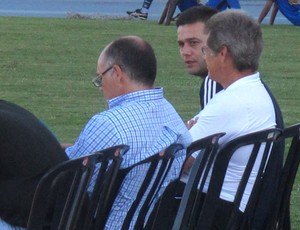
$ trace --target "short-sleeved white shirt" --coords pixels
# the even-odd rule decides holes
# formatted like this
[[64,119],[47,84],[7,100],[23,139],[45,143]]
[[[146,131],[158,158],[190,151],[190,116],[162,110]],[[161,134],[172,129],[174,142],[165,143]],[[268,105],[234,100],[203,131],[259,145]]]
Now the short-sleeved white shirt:
[[[275,112],[274,107],[271,99],[260,79],[259,73],[255,73],[255,74],[244,77],[236,81],[213,97],[202,111],[193,118],[198,118],[197,123],[190,129],[190,133],[194,141],[215,133],[222,132],[226,132],[226,135],[222,137],[219,141],[221,147],[229,141],[237,137],[254,132],[270,128],[276,127]],[[249,156],[244,153],[249,151],[242,149],[238,149],[239,153],[236,153],[231,160],[226,174],[220,197],[225,200],[233,201],[238,182],[243,172]],[[244,196],[240,208],[243,212],[249,198],[249,194],[253,187],[252,183],[256,177],[254,170]],[[206,192],[207,187],[206,185],[204,192]]]

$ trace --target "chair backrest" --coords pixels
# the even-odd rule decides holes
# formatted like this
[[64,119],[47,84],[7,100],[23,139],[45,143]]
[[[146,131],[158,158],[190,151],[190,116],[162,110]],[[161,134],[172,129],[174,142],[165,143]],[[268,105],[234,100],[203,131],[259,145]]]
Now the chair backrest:
[[[134,225],[134,229],[137,230],[143,229],[145,223],[146,217],[149,214],[150,208],[154,204],[158,197],[161,188],[172,166],[174,160],[178,151],[183,149],[183,146],[180,144],[172,144],[163,152],[149,158],[142,162],[137,163],[129,169],[131,171],[133,168],[138,166],[138,165],[150,163],[150,165],[147,172],[146,172],[144,180],[138,192],[137,196],[130,209],[126,217],[122,226],[122,230],[128,230],[131,222],[135,214],[137,213],[137,219]],[[143,200],[143,197],[146,193],[146,196]]]
[[214,160],[219,146],[218,143],[219,138],[226,134],[224,133],[217,133],[212,135],[211,135],[193,142],[187,149],[187,159],[193,152],[199,151],[198,155],[194,162],[190,172],[188,181],[185,187],[183,194],[173,227],[173,229],[189,229],[192,219],[196,217],[195,212],[196,212],[195,208],[199,207],[201,202],[201,193],[199,192],[198,185],[203,188],[204,182],[199,183],[204,176],[206,178],[209,171]]
[[[251,230],[251,221],[253,218],[254,212],[260,195],[261,187],[263,182],[268,183],[268,181],[264,181],[264,174],[268,167],[269,159],[272,147],[277,140],[281,132],[281,129],[268,129],[245,135],[237,138],[229,142],[219,151],[214,164],[210,182],[198,223],[200,227],[204,226],[204,229],[210,229],[213,219],[212,215],[216,212],[218,205],[216,205],[220,195],[229,162],[238,149],[245,146],[251,147],[248,152],[249,158],[238,186],[233,202],[233,206],[227,222],[227,226],[224,226],[224,230],[236,229],[235,228],[237,224],[241,224],[240,227],[242,229],[246,228],[246,224]],[[250,175],[259,156],[261,156],[260,163],[256,173],[256,178],[253,185],[244,213],[247,219],[243,219],[247,222],[239,223],[236,222],[239,215],[239,210],[244,193],[248,184]],[[213,202],[214,206],[211,206]]]
[[[265,170],[268,165],[268,161],[272,147],[277,138],[280,133],[280,129],[269,129],[245,135],[237,138],[229,142],[219,150],[212,166],[212,170],[208,188],[206,193],[198,207],[192,207],[197,209],[193,218],[188,228],[182,225],[180,229],[204,229],[208,230],[211,229],[218,206],[220,200],[220,196],[227,169],[230,161],[238,149],[242,147],[247,146],[249,157],[242,176],[240,179],[234,199],[232,203],[232,209],[230,213],[225,213],[228,217],[227,226],[224,226],[224,230],[228,229],[236,229],[237,219],[239,215],[239,208],[251,173],[254,165],[256,165],[258,156],[262,156],[260,162],[257,172],[257,175],[252,188],[249,199],[244,212],[249,217],[253,216],[257,201],[260,194],[260,190]],[[207,178],[203,177],[200,182],[205,182]],[[241,225],[239,229],[244,229]],[[249,226],[247,221],[247,226]]]
[[[59,164],[52,169],[49,170],[41,179],[37,187],[34,197],[27,227],[27,230],[54,229],[58,230],[81,229],[81,227],[86,214],[83,210],[84,209],[89,206],[89,197],[87,192],[91,178],[96,168],[100,167],[99,172],[97,176],[97,180],[114,182],[114,178],[116,173],[119,169],[120,164],[122,160],[122,155],[127,151],[129,147],[125,145],[120,145],[105,149],[83,157],[66,161]],[[100,183],[97,187],[101,187],[102,192],[101,195],[105,196],[109,190],[107,187],[103,188],[104,184]]]
[[284,129],[280,137],[282,139],[284,139],[285,143],[289,145],[289,148],[285,160],[279,184],[278,190],[276,196],[276,200],[275,207],[271,210],[273,210],[273,218],[271,218],[271,222],[269,226],[270,230],[290,230],[290,217],[289,213],[290,201],[290,197],[294,182],[297,172],[299,166],[300,158],[300,123],[291,126]]
[[[138,190],[136,197],[129,210],[124,220],[122,225],[122,229],[126,229],[132,228],[133,220],[137,219],[134,224],[134,229],[142,229],[148,212],[156,198],[161,187],[164,182],[175,158],[177,153],[184,148],[181,144],[173,144],[161,153],[158,153],[127,168],[120,169],[118,173],[118,182],[115,186],[113,190],[109,199],[110,207],[112,206],[123,183],[126,179],[126,176],[131,172],[137,167],[143,167],[143,165],[146,165],[144,173],[145,176]],[[95,229],[99,230],[104,228],[106,220],[103,222],[98,215],[95,220],[96,220]]]

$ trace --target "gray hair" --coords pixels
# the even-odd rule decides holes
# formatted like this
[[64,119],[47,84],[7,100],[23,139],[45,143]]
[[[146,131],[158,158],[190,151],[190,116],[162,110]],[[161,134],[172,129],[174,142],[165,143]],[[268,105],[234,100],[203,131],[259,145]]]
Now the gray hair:
[[226,46],[228,48],[233,60],[235,66],[238,71],[250,70],[255,71],[258,69],[259,63],[259,59],[263,49],[263,44],[262,31],[260,26],[258,22],[249,16],[242,10],[226,10],[215,15],[210,19],[208,21],[206,25],[206,31],[209,35],[207,42],[208,47],[215,52],[218,52],[222,46]]

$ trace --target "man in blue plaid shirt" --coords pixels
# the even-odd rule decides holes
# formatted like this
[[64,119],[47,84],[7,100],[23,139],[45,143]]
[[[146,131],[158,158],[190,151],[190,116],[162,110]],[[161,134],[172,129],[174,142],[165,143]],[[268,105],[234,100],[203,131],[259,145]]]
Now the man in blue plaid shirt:
[[[154,83],[156,75],[156,60],[154,52],[152,48],[147,42],[140,38],[135,36],[127,36],[116,40],[109,44],[102,52],[98,60],[97,72],[98,76],[94,79],[93,83],[103,93],[104,97],[107,101],[108,109],[93,116],[89,121],[74,144],[66,149],[67,155],[71,158],[75,158],[112,146],[120,144],[125,144],[130,146],[129,150],[125,155],[121,167],[127,167],[165,149],[170,145],[175,142],[183,144],[185,147],[191,143],[191,138],[187,128],[182,120],[171,104],[163,97],[163,88],[154,88]],[[135,197],[140,184],[144,176],[144,170],[140,169],[127,177],[121,189],[113,206],[106,227],[108,229],[120,229],[124,219]],[[167,182],[169,182],[178,176],[182,164],[185,157],[184,149],[176,160],[168,176]]]

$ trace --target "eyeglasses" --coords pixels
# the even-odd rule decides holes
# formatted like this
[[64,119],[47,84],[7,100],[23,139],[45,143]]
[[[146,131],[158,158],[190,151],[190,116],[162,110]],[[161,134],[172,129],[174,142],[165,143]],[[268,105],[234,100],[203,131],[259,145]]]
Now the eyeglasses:
[[105,74],[109,71],[115,66],[113,65],[111,66],[104,71],[100,74],[96,74],[98,75],[92,80],[92,84],[93,83],[95,87],[101,87],[102,85],[102,78],[104,75]]

